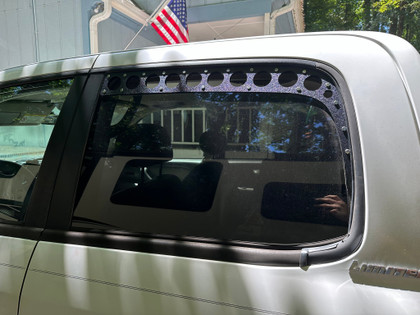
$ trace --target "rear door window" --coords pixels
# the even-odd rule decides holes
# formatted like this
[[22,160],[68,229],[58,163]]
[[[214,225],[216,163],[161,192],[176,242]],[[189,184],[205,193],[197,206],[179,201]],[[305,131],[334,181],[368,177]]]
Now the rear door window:
[[345,152],[350,143],[343,128],[339,128],[346,120],[340,96],[332,81],[327,75],[286,70],[282,72],[225,72],[213,83],[211,74],[191,71],[174,86],[166,84],[170,76],[162,75],[152,87],[147,85],[150,76],[139,74],[136,87],[126,88],[137,74],[108,76],[100,99],[86,152],[73,223],[75,229],[88,229],[92,222],[105,224],[113,229],[156,235],[266,244],[302,244],[340,238],[348,232],[350,212],[349,202],[351,194],[349,187],[350,167]]

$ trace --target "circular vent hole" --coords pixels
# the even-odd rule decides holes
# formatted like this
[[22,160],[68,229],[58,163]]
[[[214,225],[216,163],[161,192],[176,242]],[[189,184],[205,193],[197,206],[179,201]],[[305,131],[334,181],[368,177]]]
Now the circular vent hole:
[[198,73],[192,73],[188,75],[187,80],[187,85],[191,87],[194,87],[200,84],[202,80],[202,78],[200,74]]
[[140,83],[140,79],[137,75],[133,75],[128,78],[126,82],[126,87],[129,89],[134,89],[138,87]]
[[168,88],[174,88],[178,86],[180,82],[180,78],[178,74],[170,74],[166,79],[165,83]]
[[325,91],[323,95],[324,95],[325,98],[331,98],[333,94],[332,91],[328,90],[326,91]]
[[233,73],[230,79],[231,84],[234,86],[240,86],[244,85],[247,80],[247,75],[243,72],[237,72]]
[[265,71],[261,71],[263,72],[259,72],[254,76],[254,80],[253,80],[255,85],[261,87],[268,85],[271,81],[271,74]]
[[219,72],[214,72],[209,75],[208,80],[207,80],[209,85],[215,87],[219,85],[223,82],[224,78],[223,74]]
[[155,75],[150,75],[146,80],[146,86],[151,89],[157,87],[159,85],[160,81],[160,80],[159,76]]
[[109,90],[116,90],[120,87],[121,83],[121,78],[114,76],[115,77],[111,77],[108,82],[108,86]]
[[291,71],[286,71],[279,76],[279,84],[284,87],[290,87],[296,84],[298,80],[298,77],[296,73]]
[[316,76],[309,76],[309,77],[305,79],[304,83],[304,87],[309,90],[314,91],[320,88],[322,84],[322,82],[320,78]]

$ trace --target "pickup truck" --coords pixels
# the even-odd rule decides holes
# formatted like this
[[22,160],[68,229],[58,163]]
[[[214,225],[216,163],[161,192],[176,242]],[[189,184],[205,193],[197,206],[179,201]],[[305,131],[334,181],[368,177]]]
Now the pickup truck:
[[171,314],[420,314],[420,55],[408,42],[392,35],[367,32],[331,32],[213,41],[99,54],[29,65],[0,71],[0,314],[38,315],[59,314]]

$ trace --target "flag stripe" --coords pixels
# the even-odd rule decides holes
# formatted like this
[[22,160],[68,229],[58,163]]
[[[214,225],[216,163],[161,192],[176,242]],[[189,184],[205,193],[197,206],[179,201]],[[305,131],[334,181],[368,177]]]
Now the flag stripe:
[[[166,10],[162,10],[162,13],[176,30],[177,30],[177,32],[180,36],[181,37],[183,42],[188,42],[188,40],[184,32],[183,33],[184,28],[181,23],[173,12],[168,8],[169,14]],[[181,24],[181,28],[179,27]],[[182,27],[182,31],[181,29]]]
[[169,41],[171,45],[172,44],[176,44],[178,42],[173,38],[175,37],[174,34],[167,33],[169,32],[167,31],[171,32],[171,31],[166,24],[164,20],[163,21],[160,17],[156,17],[155,21],[154,22],[155,26],[161,31],[159,32],[158,32],[165,41]]
[[180,31],[180,33],[184,35],[187,41],[188,41],[189,36],[188,35],[188,26],[186,29],[183,25],[176,14],[169,8],[168,7],[167,11],[170,16],[176,24]]
[[172,33],[173,36],[176,37],[176,41],[180,42],[184,42],[183,38],[181,37],[179,32],[176,28],[176,24],[174,24],[173,20],[169,20],[165,14],[167,12],[164,10],[162,10],[162,14],[161,16],[163,20],[164,20],[166,25],[171,29]]
[[[161,15],[160,15],[156,18],[166,31],[167,32],[169,36],[171,36],[173,40],[177,43],[181,42],[177,35],[177,33],[175,29],[173,29],[173,25],[167,22],[169,22],[163,14]],[[164,11],[163,9],[162,13]]]
[[154,21],[151,25],[152,25],[152,26],[162,38],[166,43],[170,45],[171,44],[173,44],[167,39],[166,35],[163,34],[163,31],[162,33],[160,29],[155,23]]
[[170,0],[165,3],[164,7],[160,9],[158,13],[153,17],[151,24],[156,31],[163,40],[168,44],[174,44],[189,41],[186,6],[185,0]]

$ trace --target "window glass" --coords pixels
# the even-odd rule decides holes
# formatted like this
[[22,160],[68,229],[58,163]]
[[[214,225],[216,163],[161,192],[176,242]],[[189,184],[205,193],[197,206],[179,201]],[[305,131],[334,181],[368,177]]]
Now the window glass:
[[47,145],[61,108],[71,86],[72,80],[66,79],[33,84],[29,84],[0,89],[0,221],[20,221],[24,219],[25,208],[28,201]]
[[77,205],[75,210],[73,228],[90,228],[92,221],[116,228],[135,232],[186,237],[201,237],[223,240],[255,242],[273,244],[290,244],[311,242],[334,238],[346,234],[348,226],[347,192],[342,152],[335,124],[326,107],[320,102],[308,96],[276,93],[253,93],[210,92],[206,93],[186,93],[102,96],[87,149]]

